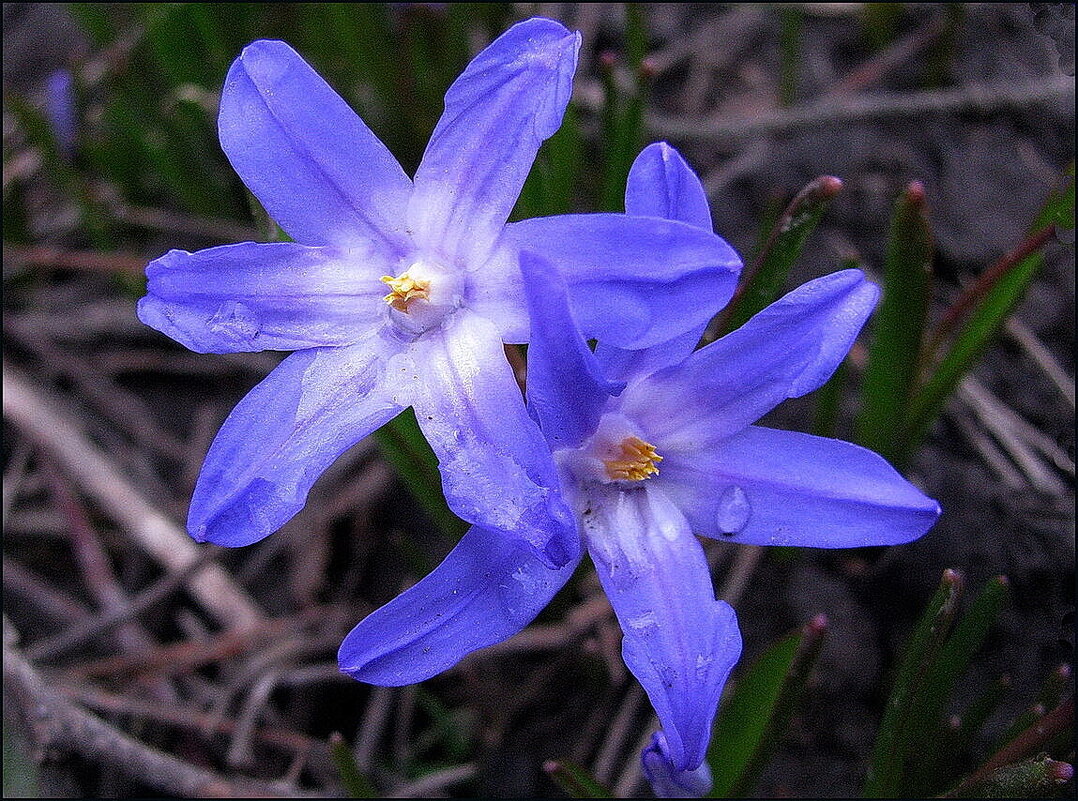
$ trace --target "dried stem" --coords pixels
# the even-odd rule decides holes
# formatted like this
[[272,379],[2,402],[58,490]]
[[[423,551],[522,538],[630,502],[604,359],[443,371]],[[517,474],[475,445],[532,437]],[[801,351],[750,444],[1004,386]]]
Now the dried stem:
[[39,751],[77,754],[93,763],[117,768],[126,775],[166,793],[181,797],[293,797],[304,794],[290,786],[253,780],[236,781],[165,754],[125,734],[91,713],[70,702],[46,682],[16,648],[17,634],[5,617],[3,623],[3,656],[5,684]]
[[[183,530],[142,496],[120,472],[109,458],[88,439],[67,413],[60,410],[55,401],[34,386],[6,362],[3,366],[3,415],[49,453],[73,480],[132,535],[136,543],[170,571],[181,571],[198,559],[199,549]],[[188,586],[195,598],[227,628],[241,628],[257,625],[264,617],[253,601],[219,565],[208,565],[189,579]]]

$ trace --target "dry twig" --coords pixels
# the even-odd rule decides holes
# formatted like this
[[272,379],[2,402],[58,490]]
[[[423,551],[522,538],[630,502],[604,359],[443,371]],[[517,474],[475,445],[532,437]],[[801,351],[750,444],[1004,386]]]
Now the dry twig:
[[[146,500],[117,469],[109,458],[86,438],[78,425],[49,398],[6,362],[3,366],[3,414],[30,438],[52,455],[70,477],[127,531],[140,546],[170,571],[180,571],[198,559],[198,548],[183,530]],[[189,588],[195,598],[227,628],[242,628],[258,624],[264,617],[248,594],[218,565],[208,565],[189,578]]]

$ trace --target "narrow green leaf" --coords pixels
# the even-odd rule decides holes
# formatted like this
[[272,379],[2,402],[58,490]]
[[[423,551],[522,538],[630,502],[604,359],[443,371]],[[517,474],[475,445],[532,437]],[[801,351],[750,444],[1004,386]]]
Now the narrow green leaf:
[[577,179],[582,170],[583,152],[583,142],[574,106],[570,105],[567,109],[560,129],[542,145],[514,208],[511,220],[568,213],[572,211]]
[[434,522],[455,541],[463,534],[466,524],[454,515],[446,504],[441,488],[441,480],[437,465],[437,459],[422,434],[411,407],[375,432],[375,437],[383,454],[397,472],[406,486]]
[[460,713],[449,709],[436,695],[419,685],[416,697],[417,704],[431,719],[433,730],[431,739],[444,745],[448,759],[454,762],[459,762],[465,758],[471,746],[469,734],[466,728],[460,724]]
[[827,626],[827,619],[821,615],[808,623],[800,631],[781,640],[766,651],[736,684],[734,694],[717,717],[707,758],[712,771],[713,785],[710,797],[742,797],[752,792],[769,760],[781,741],[820,651]]
[[778,298],[792,264],[800,256],[808,237],[818,224],[832,199],[842,190],[841,179],[826,175],[814,179],[799,192],[785,209],[757,256],[744,272],[735,296],[718,318],[717,330],[725,333],[738,328],[754,315]]
[[925,735],[939,730],[947,712],[946,706],[954,688],[997,620],[1008,595],[1009,583],[1005,577],[1000,576],[988,581],[982,592],[955,626],[952,635],[940,649],[937,657],[928,668],[915,696],[912,700],[899,747],[904,755],[906,765],[901,792],[911,798],[944,790],[945,780],[940,767],[941,749],[933,749],[926,754],[923,748]]
[[1041,756],[1001,767],[976,782],[944,794],[943,798],[1042,798],[1061,797],[1067,783],[1074,775],[1072,764],[1051,759],[1046,753]]
[[[910,404],[904,431],[899,438],[905,448],[905,458],[913,454],[946,400],[984,352],[1007,317],[1022,298],[1044,262],[1044,256],[1039,250],[1030,253],[999,274],[977,303],[951,345],[939,356],[938,363],[931,371],[921,389],[916,392]],[[1034,233],[1050,225],[1074,227],[1074,184],[1072,175],[1067,187],[1051,195],[1031,228]]]
[[932,238],[926,211],[925,192],[920,182],[912,182],[897,203],[891,225],[885,261],[883,297],[875,316],[868,362],[862,386],[862,406],[856,427],[856,442],[879,453],[894,463],[907,452],[900,446],[899,438],[917,374],[931,289]]
[[643,113],[653,73],[652,68],[646,58],[647,34],[642,4],[631,3],[626,5],[626,27],[624,47],[624,62],[633,80],[632,88],[620,86],[617,73],[618,56],[611,51],[600,55],[600,71],[604,93],[604,102],[601,118],[602,127],[601,152],[603,162],[602,183],[600,190],[600,209],[607,211],[622,211],[625,187],[631,165],[642,147],[644,130]]
[[21,721],[17,722],[14,715],[5,714],[3,720],[3,798],[40,798],[38,770],[31,756],[32,748]]
[[1046,709],[1054,708],[1060,704],[1067,690],[1073,688],[1072,671],[1070,665],[1063,663],[1051,672],[1045,681],[1037,702]]
[[863,795],[872,798],[897,797],[903,776],[905,755],[902,749],[907,724],[919,691],[922,678],[933,664],[954,621],[963,585],[961,577],[955,570],[944,570],[940,585],[912,634],[905,654],[899,666],[894,685],[885,708],[870,764]]
[[544,772],[562,789],[571,797],[580,798],[613,798],[613,792],[601,783],[582,767],[568,760],[551,760],[543,764]]
[[373,798],[382,796],[358,767],[353,753],[338,732],[333,732],[329,738],[329,748],[340,779],[349,798]]
[[800,45],[803,14],[801,9],[791,4],[778,6],[777,12],[780,16],[780,67],[779,96],[780,106],[791,107],[797,99],[797,82],[801,49]]

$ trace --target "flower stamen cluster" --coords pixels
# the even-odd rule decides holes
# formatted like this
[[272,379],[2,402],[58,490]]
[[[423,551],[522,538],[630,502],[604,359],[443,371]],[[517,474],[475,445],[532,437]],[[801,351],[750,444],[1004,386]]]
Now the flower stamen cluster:
[[422,279],[417,279],[407,273],[398,277],[382,276],[380,280],[389,286],[392,291],[384,297],[384,301],[399,312],[408,314],[410,304],[417,299],[426,300],[429,296],[430,282]]
[[658,463],[664,458],[656,452],[655,447],[636,436],[628,436],[619,444],[620,451],[619,458],[604,461],[607,476],[613,480],[641,481],[658,474]]

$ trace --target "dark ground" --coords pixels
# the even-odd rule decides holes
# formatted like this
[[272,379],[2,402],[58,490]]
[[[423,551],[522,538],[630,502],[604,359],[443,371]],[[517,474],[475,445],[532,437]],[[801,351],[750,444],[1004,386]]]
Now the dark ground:
[[[449,792],[507,796],[555,793],[539,769],[544,759],[571,757],[625,792],[646,793],[634,773],[641,738],[650,732],[651,712],[618,662],[616,627],[594,599],[595,579],[586,575],[545,613],[530,640],[468,661],[417,690],[377,691],[334,675],[335,645],[355,620],[396,593],[416,562],[432,564],[450,545],[427,524],[368,443],[343,458],[319,484],[306,511],[272,539],[218,558],[271,616],[307,615],[230,651],[215,654],[212,622],[188,593],[173,593],[127,627],[32,662],[42,674],[133,735],[250,789],[246,775],[279,778],[297,752],[310,749],[299,783],[310,788],[334,787],[321,739],[339,729],[384,787],[400,787],[420,766],[469,765]],[[867,62],[871,66],[849,93],[881,102],[841,121],[827,115],[791,122],[778,105],[779,36],[775,13],[767,8],[659,4],[646,8],[658,72],[650,118],[654,135],[678,146],[708,185],[717,230],[742,252],[752,251],[761,217],[776,195],[786,198],[818,174],[839,175],[846,186],[814,235],[790,285],[831,270],[854,253],[878,275],[891,205],[911,179],[924,181],[936,238],[937,312],[967,281],[1017,244],[1074,153],[1073,71],[1027,5],[965,5],[955,27],[953,59],[934,79],[926,65],[938,39],[924,36],[948,14],[943,6],[909,6],[898,20],[894,64],[874,60],[855,12],[831,3],[805,7],[793,111],[813,106]],[[1074,265],[1072,244],[1052,243],[1045,266],[1011,323],[933,429],[909,477],[945,508],[938,526],[919,542],[882,551],[771,553],[746,570],[744,556],[715,547],[716,586],[736,575],[751,578],[737,606],[745,642],[744,666],[782,635],[823,611],[833,624],[809,692],[761,786],[760,795],[851,796],[859,793],[895,660],[945,567],[962,571],[971,594],[999,573],[1010,579],[1013,601],[957,692],[959,709],[1005,672],[1013,687],[964,765],[968,771],[1011,720],[1034,701],[1045,675],[1073,658],[1074,573]],[[133,298],[111,274],[18,259],[5,248],[5,375],[13,364],[33,387],[56,399],[149,501],[180,522],[203,451],[232,404],[273,365],[274,356],[216,357],[190,355],[137,323]],[[5,403],[4,609],[24,651],[141,591],[164,575],[92,494],[68,481],[10,421]],[[34,47],[54,17],[26,4],[5,5],[5,85],[32,88],[59,37]],[[577,95],[584,109],[598,96],[593,54],[617,39],[621,16],[607,5],[544,4],[541,10],[585,31]],[[161,792],[83,757],[53,761],[43,776],[45,793],[107,795]],[[62,202],[42,188],[33,192],[41,244],[84,249]],[[165,226],[144,236],[143,259],[173,247],[205,247],[224,239],[174,231]],[[812,405],[790,403],[768,422],[804,431]],[[103,555],[116,598],[84,581]],[[80,556],[73,556],[70,530],[81,513],[89,518]],[[944,110],[926,111],[916,105],[936,79]],[[439,735],[439,720],[456,721],[464,735]],[[5,114],[5,203],[9,168],[9,124]],[[126,651],[131,663],[112,667],[103,658]],[[263,732],[254,739],[244,726],[258,717]],[[692,120],[722,120],[720,132]],[[258,768],[243,753],[254,742]],[[1060,370],[1070,399],[1051,375]],[[182,644],[161,658],[162,643]],[[132,268],[119,258],[113,273]]]

